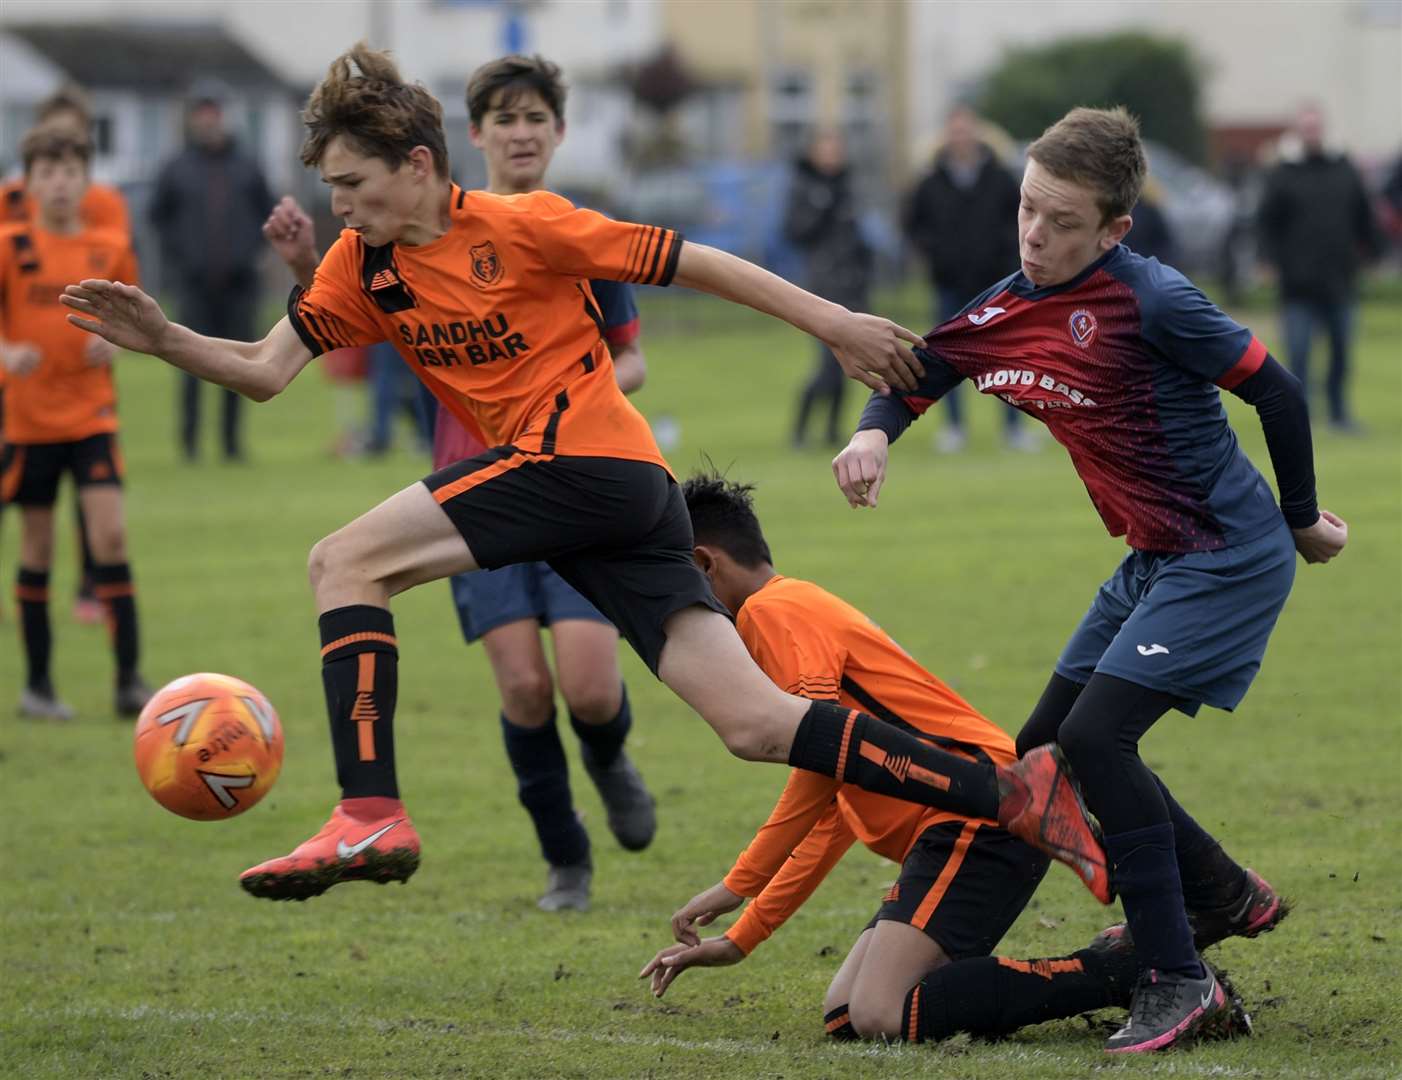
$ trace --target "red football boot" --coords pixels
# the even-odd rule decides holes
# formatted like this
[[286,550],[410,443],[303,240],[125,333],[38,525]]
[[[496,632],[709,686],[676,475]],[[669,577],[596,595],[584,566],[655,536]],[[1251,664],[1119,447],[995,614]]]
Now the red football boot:
[[1070,867],[1102,904],[1109,904],[1113,898],[1106,854],[1101,843],[1099,831],[1082,800],[1060,749],[1052,743],[1036,748],[1011,766],[1000,766],[996,769],[999,792],[998,821],[1003,828]]
[[399,799],[381,798],[359,798],[340,801],[324,827],[287,856],[273,859],[246,870],[240,877],[241,886],[253,896],[278,900],[305,900],[343,882],[365,880],[377,882],[406,881],[418,868],[421,842]]

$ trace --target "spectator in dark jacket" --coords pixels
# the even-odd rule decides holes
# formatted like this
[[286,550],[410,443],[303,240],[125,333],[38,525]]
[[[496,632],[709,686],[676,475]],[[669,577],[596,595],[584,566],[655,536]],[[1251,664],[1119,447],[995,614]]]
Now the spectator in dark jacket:
[[[874,266],[874,253],[862,233],[842,136],[836,131],[822,130],[815,133],[804,156],[796,162],[784,222],[785,237],[804,253],[806,289],[826,299],[858,311],[867,309]],[[840,428],[840,412],[847,381],[831,352],[820,343],[815,369],[800,394],[793,438],[796,447],[804,443],[809,417],[814,405],[823,400],[828,404],[824,439],[830,445],[839,446],[845,437]]]
[[[198,83],[189,98],[186,148],[161,168],[150,207],[150,219],[161,237],[166,281],[177,293],[182,321],[197,332],[234,340],[251,340],[254,336],[253,316],[258,294],[257,262],[263,247],[261,227],[273,204],[272,194],[256,161],[240,149],[224,127],[224,88],[213,83]],[[191,462],[199,455],[200,380],[183,372],[180,376],[181,448]],[[225,389],[222,434],[224,455],[230,460],[242,459],[238,394]]]
[[1290,368],[1309,392],[1309,351],[1316,322],[1322,324],[1330,339],[1330,361],[1326,383],[1329,421],[1337,431],[1357,431],[1345,398],[1354,315],[1356,278],[1362,260],[1381,253],[1381,236],[1361,177],[1346,156],[1325,150],[1323,115],[1318,107],[1310,105],[1299,111],[1295,130],[1298,146],[1288,145],[1280,162],[1267,177],[1258,220],[1261,248],[1266,259],[1275,266],[1280,290],[1286,351]]
[[[904,223],[907,239],[926,259],[936,296],[936,323],[950,319],[984,289],[1018,269],[1017,211],[1020,200],[1020,183],[979,136],[980,118],[965,104],[950,111],[940,147],[930,171],[918,182],[907,202]],[[965,445],[961,394],[957,388],[944,396],[949,422],[937,439],[937,446],[948,453],[958,451]],[[1036,445],[1019,426],[1019,412],[1006,406],[1005,437],[1010,445],[1023,450]]]

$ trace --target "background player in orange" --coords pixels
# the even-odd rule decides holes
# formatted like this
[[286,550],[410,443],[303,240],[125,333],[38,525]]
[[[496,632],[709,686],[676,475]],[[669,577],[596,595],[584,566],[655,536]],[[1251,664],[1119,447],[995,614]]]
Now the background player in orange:
[[85,227],[79,212],[88,177],[89,144],[62,129],[40,128],[28,134],[22,148],[27,189],[37,209],[32,223],[6,225],[0,232],[0,358],[8,373],[0,497],[20,507],[22,534],[16,593],[29,674],[18,707],[25,716],[65,719],[73,714],[55,695],[50,675],[51,638],[47,602],[53,543],[53,508],[61,474],[70,471],[77,487],[94,564],[95,590],[108,612],[117,667],[115,707],[119,715],[136,715],[150,695],[137,672],[138,632],[132,577],[126,553],[115,393],[111,367],[116,351],[111,343],[78,332],[67,324],[59,298],[66,280],[97,270],[119,280],[134,281],[138,270],[125,232]]
[[[671,925],[679,944],[662,949],[641,971],[659,998],[687,968],[734,965],[749,956],[805,902],[855,841],[901,865],[900,876],[836,973],[824,1003],[825,1027],[832,1036],[936,1041],[961,1031],[990,1035],[1107,1006],[1127,1006],[1139,965],[1131,950],[1108,938],[1069,956],[1027,961],[989,955],[1022,911],[1043,877],[1048,859],[996,824],[887,798],[816,774],[796,770],[768,819],[722,881],[699,894],[675,913]],[[863,709],[956,753],[1005,765],[1015,759],[1014,741],[904,651],[867,616],[813,583],[777,575],[747,486],[713,475],[697,475],[683,486],[695,536],[695,559],[724,605],[733,612],[741,639],[764,673],[785,691]],[[701,940],[696,929],[737,908],[748,898],[752,900],[725,935]]]
[[[593,870],[590,836],[572,801],[568,763],[556,724],[555,692],[557,679],[546,656],[541,628],[549,628],[559,688],[581,746],[581,757],[604,802],[610,827],[624,848],[640,851],[649,845],[656,831],[655,801],[623,747],[633,719],[618,660],[619,633],[601,613],[542,560],[451,577],[452,595],[466,641],[482,640],[501,699],[501,726],[506,752],[517,781],[518,797],[531,817],[547,868],[547,886],[538,903],[543,910],[588,910]],[[502,196],[541,190],[552,156],[564,136],[566,88],[559,68],[543,58],[511,55],[488,62],[468,77],[469,136],[485,157],[488,190]],[[602,278],[589,281],[620,389],[629,394],[644,382],[647,367],[639,337],[639,318],[630,285]],[[274,209],[263,232],[304,285],[311,286],[317,262],[311,219],[287,197]],[[434,469],[483,453],[489,448],[440,404],[434,430]]]
[[692,558],[692,536],[684,502],[645,421],[621,394],[592,307],[589,277],[687,285],[768,313],[824,340],[847,372],[872,387],[914,385],[913,333],[877,316],[850,313],[732,255],[690,243],[666,228],[611,221],[545,191],[510,197],[465,191],[451,182],[440,106],[421,86],[405,84],[389,57],[360,45],[335,61],[307,105],[303,161],[319,168],[346,229],[321,262],[312,289],[294,288],[286,316],[258,343],[211,339],[169,322],[156,302],[136,287],[92,277],[64,290],[74,325],[262,401],[279,393],[319,352],[389,339],[447,408],[494,448],[413,483],[315,546],[308,562],[320,614],[323,679],[342,799],[321,831],[288,855],[253,867],[240,880],[249,893],[273,899],[303,899],[349,879],[406,880],[419,865],[419,840],[399,798],[392,736],[399,670],[389,598],[418,584],[463,572],[544,558],[610,619],[654,672],[700,714],[737,756],[822,771],[884,794],[998,818],[1048,844],[1108,900],[1103,852],[1053,753],[1033,755],[1007,770],[945,753],[863,713],[782,693],[754,664]]
[[[85,142],[92,143],[93,123],[91,101],[85,91],[75,83],[67,83],[37,106],[34,115],[35,126],[60,129]],[[80,201],[79,211],[83,224],[90,229],[113,229],[131,239],[129,211],[124,197],[117,188],[90,181]],[[92,577],[93,563],[79,505],[76,530],[81,558],[81,576],[73,610],[74,618],[83,623],[103,622],[106,617],[105,607],[94,595]],[[0,186],[0,222],[23,223],[32,221],[36,210],[34,201],[26,191],[22,175]],[[0,365],[0,394],[3,394],[4,370]]]

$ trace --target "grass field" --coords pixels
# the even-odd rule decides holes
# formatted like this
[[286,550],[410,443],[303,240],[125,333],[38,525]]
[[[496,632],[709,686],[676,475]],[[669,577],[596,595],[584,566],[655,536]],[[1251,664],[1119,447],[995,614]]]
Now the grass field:
[[[18,530],[8,514],[0,547],[7,643],[0,653],[0,799],[5,819],[0,897],[0,1075],[20,1077],[950,1077],[998,1079],[1092,1075],[1385,1077],[1402,1075],[1400,786],[1402,745],[1402,314],[1395,303],[1365,310],[1354,393],[1367,436],[1316,438],[1321,501],[1351,522],[1352,542],[1338,563],[1302,570],[1258,681],[1237,714],[1171,715],[1144,740],[1145,757],[1227,848],[1295,899],[1298,909],[1278,933],[1216,950],[1257,1017],[1257,1038],[1149,1059],[1108,1062],[1086,1021],[1049,1024],[993,1046],[960,1040],[937,1047],[831,1046],[820,1035],[824,987],[894,876],[894,866],[854,849],[804,910],[742,966],[686,974],[660,1003],[633,976],[666,940],[669,913],[725,871],[784,783],[782,769],[739,762],[629,654],[623,660],[638,720],[631,748],[660,798],[660,834],[648,852],[629,856],[611,842],[597,798],[576,762],[575,791],[595,837],[596,897],[589,915],[547,916],[533,907],[544,874],[500,748],[494,693],[482,653],[462,647],[445,585],[426,587],[395,602],[402,655],[398,732],[401,785],[426,847],[422,869],[407,887],[345,886],[303,905],[251,901],[235,884],[241,869],[299,843],[322,823],[335,795],[304,556],[314,540],[427,471],[408,450],[368,463],[331,460],[332,408],[326,382],[311,370],[274,403],[251,409],[251,466],[181,466],[174,455],[174,376],[152,359],[124,358],[120,372],[132,558],[139,587],[146,675],[154,684],[193,670],[223,670],[256,682],[280,709],[288,740],[284,775],[263,805],[230,823],[196,824],[163,812],[137,783],[128,727],[110,716],[110,664],[103,633],[68,620],[73,560],[61,549],[55,589],[56,683],[82,716],[63,727],[16,722],[7,711],[22,678],[10,596]],[[1020,727],[1064,639],[1124,549],[1105,534],[1064,455],[1051,445],[1035,456],[1002,451],[991,404],[971,400],[973,444],[961,458],[934,457],[925,420],[897,447],[879,511],[850,513],[831,484],[826,454],[786,448],[792,389],[811,361],[807,341],[748,313],[722,326],[709,304],[664,296],[647,301],[649,383],[636,400],[649,417],[675,417],[682,439],[669,458],[681,473],[706,454],[759,487],[758,506],[782,573],[813,578],[868,611],[913,653],[1011,732]],[[1108,920],[1067,872],[1055,868],[1001,951],[1045,957],[1078,948]],[[1255,461],[1266,462],[1258,424],[1233,401],[1238,430]],[[1270,345],[1280,340],[1269,314],[1244,313]]]

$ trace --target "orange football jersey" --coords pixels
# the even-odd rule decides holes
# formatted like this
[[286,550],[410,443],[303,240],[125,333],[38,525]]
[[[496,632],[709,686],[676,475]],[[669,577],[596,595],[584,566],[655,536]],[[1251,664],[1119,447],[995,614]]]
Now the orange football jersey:
[[[830,700],[904,726],[948,752],[1002,765],[1016,760],[1014,741],[921,665],[860,611],[815,584],[777,575],[747,599],[736,617],[737,630],[758,665],[782,690],[812,699]],[[747,954],[796,910],[855,841],[900,864],[924,829],[939,822],[967,820],[960,815],[877,794],[810,772],[795,769],[772,813],[725,878],[725,885],[739,895],[755,898],[726,935]]]
[[659,285],[670,283],[680,253],[682,236],[667,229],[614,221],[545,191],[513,196],[468,191],[452,187],[450,231],[428,245],[367,247],[353,230],[344,231],[322,260],[310,290],[294,289],[288,308],[291,322],[314,355],[343,346],[389,341],[434,394],[470,431],[479,431],[489,446],[512,445],[527,453],[617,457],[666,465],[646,422],[619,390],[588,279],[592,277]]
[[91,366],[85,357],[89,344],[98,339],[66,322],[67,309],[58,300],[66,285],[87,278],[102,278],[137,284],[137,265],[127,234],[112,230],[85,229],[74,235],[56,235],[29,224],[0,226],[0,337],[10,345],[33,344],[42,354],[38,367],[26,375],[8,373],[5,384],[4,440],[13,443],[45,443],[75,441],[99,433],[117,431],[115,388],[110,365]]

